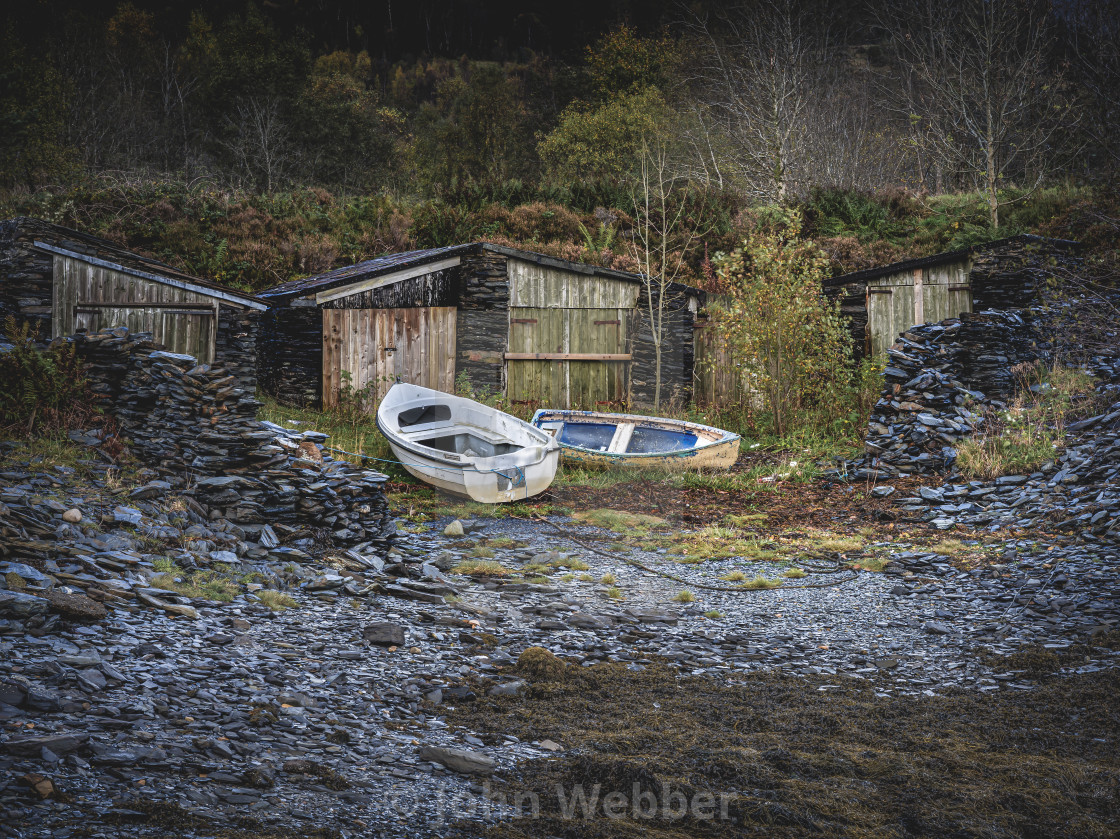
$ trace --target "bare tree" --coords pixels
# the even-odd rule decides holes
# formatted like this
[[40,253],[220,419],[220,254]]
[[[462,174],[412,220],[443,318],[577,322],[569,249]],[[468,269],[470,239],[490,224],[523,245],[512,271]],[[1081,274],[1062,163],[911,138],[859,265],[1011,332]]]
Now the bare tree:
[[222,143],[231,153],[238,168],[252,181],[270,193],[283,178],[292,160],[293,153],[287,129],[283,121],[279,99],[274,96],[249,96],[239,101],[232,116],[227,118],[227,127],[231,136]]
[[1067,128],[1072,113],[1060,95],[1060,80],[1049,68],[1048,53],[1052,36],[1048,7],[1040,0],[893,0],[883,6],[879,19],[890,33],[903,74],[908,112],[930,128],[920,133],[946,170],[959,173],[986,196],[991,227],[999,228],[1000,207],[1009,202],[1000,192],[1018,177],[1027,190],[1038,186],[1049,171],[1053,140],[1064,119]]
[[792,0],[758,0],[752,4],[721,12],[716,16],[695,14],[686,22],[697,46],[693,73],[695,88],[736,148],[732,162],[749,192],[765,200],[785,202],[805,187],[808,164],[808,136],[806,120],[814,99],[821,94],[829,67],[831,46],[827,24],[806,5]]
[[655,357],[654,410],[660,409],[665,315],[673,284],[679,280],[686,268],[686,257],[690,249],[704,233],[701,228],[704,223],[702,208],[689,207],[689,180],[680,174],[682,167],[668,138],[662,136],[648,138],[641,147],[631,194],[635,222],[629,246],[643,280]]

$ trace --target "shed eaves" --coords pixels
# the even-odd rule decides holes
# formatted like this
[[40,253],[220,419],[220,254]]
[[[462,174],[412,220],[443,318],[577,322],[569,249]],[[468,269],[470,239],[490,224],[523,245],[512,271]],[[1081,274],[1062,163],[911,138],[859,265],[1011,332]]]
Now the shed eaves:
[[208,289],[218,293],[220,297],[233,298],[254,308],[263,308],[263,301],[253,294],[235,290],[217,283],[185,273],[156,259],[128,250],[100,237],[30,217],[17,217],[0,222],[0,244],[18,239],[28,241],[42,250],[63,253],[78,259],[104,264],[156,280],[165,278],[175,284],[185,284],[197,287],[202,294]]
[[[298,297],[324,292],[380,276],[439,261],[448,257],[487,251],[522,260],[591,276],[601,276],[636,283],[643,281],[642,275],[585,263],[578,263],[538,253],[482,242],[474,242],[457,245],[390,254],[340,268],[321,274],[290,281],[261,292],[258,296],[271,302],[282,302]],[[672,290],[697,291],[689,287],[674,283]]]
[[1017,242],[1041,244],[1064,250],[1076,248],[1078,243],[1070,240],[1056,239],[1030,234],[1019,234],[964,248],[902,261],[882,266],[849,273],[828,279],[823,282],[823,287],[834,287],[854,283],[863,282],[900,272],[960,261],[982,252]]

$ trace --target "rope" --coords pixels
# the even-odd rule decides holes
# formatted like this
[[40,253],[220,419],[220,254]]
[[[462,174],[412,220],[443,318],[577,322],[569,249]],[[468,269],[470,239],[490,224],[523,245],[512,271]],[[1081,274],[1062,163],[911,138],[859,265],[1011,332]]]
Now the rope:
[[[399,465],[407,467],[411,465],[419,469],[431,469],[455,472],[462,472],[465,468],[423,464],[424,465],[408,464],[398,460],[379,458],[364,454],[350,452],[334,447],[322,446],[326,450],[366,460]],[[510,468],[516,471],[517,475],[516,481],[504,471],[496,469],[482,469],[472,466],[475,471],[483,474],[490,473],[499,475],[511,483],[510,489],[527,485],[523,468],[516,465]]]
[[[740,587],[712,585],[691,581],[665,571],[648,566],[633,559],[600,550],[578,539],[546,519],[533,516],[530,520],[538,522],[552,528],[557,534],[587,550],[608,558],[622,561],[639,569],[694,588],[709,591],[741,593],[747,592],[822,588],[836,586],[856,577],[854,570],[851,577],[823,583],[813,583],[793,585],[782,585],[773,589],[761,588],[755,589]],[[828,570],[813,570],[812,573],[834,573],[845,570],[837,563],[835,568]]]

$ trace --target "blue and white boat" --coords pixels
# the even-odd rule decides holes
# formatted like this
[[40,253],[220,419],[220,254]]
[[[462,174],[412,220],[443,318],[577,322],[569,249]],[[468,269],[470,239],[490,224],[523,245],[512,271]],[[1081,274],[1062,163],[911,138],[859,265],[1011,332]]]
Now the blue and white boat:
[[565,464],[596,468],[696,469],[727,470],[737,461],[741,439],[739,435],[713,427],[681,420],[601,412],[541,409],[531,418],[534,426],[550,434],[559,444]]

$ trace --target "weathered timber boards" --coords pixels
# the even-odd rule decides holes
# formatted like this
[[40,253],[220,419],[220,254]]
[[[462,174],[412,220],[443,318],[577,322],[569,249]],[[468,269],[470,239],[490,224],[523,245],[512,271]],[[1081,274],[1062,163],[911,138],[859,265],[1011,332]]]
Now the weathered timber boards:
[[507,373],[507,395],[511,400],[560,407],[591,407],[624,399],[632,356],[628,349],[629,309],[575,309],[558,307],[544,308],[523,308],[511,309],[508,350],[504,355]]
[[454,390],[455,341],[457,310],[452,307],[394,309],[323,309],[323,402],[327,407],[337,404],[341,394],[350,391],[363,397],[372,410],[397,379],[446,392]]
[[712,328],[706,323],[696,323],[694,332],[695,358],[695,396],[698,403],[721,406],[742,405],[745,393],[738,367],[735,363],[728,343],[720,332]]
[[217,301],[209,296],[81,260],[56,254],[54,258],[55,291],[52,312],[54,335],[69,335],[80,329],[91,331],[124,325],[131,332],[151,332],[155,340],[174,352],[192,355],[205,364],[214,360],[216,333]]
[[963,313],[972,311],[971,293],[967,283],[967,263],[947,263],[877,278],[869,281],[867,291],[867,326],[872,354],[881,354],[894,344],[899,334],[921,323],[934,322],[958,317]]
[[570,272],[513,258],[508,259],[508,271],[511,307],[534,308],[607,309],[633,309],[637,302],[640,283]]

